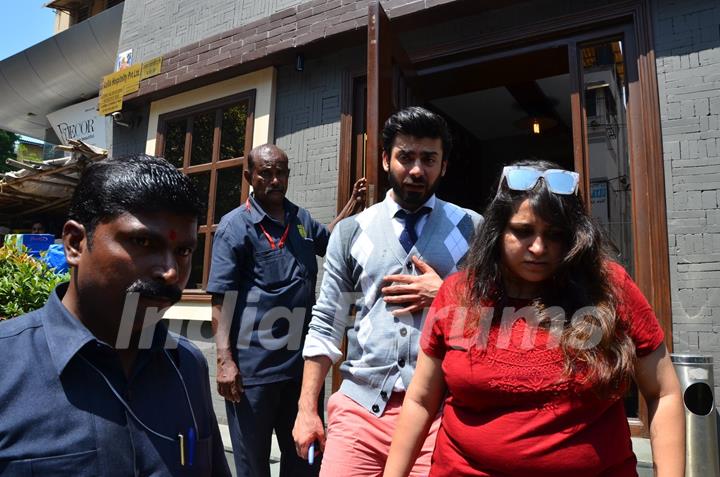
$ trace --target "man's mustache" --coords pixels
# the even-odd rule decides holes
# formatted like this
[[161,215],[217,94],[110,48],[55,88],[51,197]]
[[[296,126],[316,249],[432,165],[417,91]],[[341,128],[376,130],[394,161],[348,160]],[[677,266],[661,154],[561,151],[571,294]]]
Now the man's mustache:
[[174,303],[180,300],[182,295],[182,290],[178,287],[161,283],[155,281],[138,279],[129,286],[126,291],[128,293],[137,293],[142,297],[152,299],[167,300]]
[[424,179],[416,179],[418,180],[411,179],[407,180],[407,179],[403,181],[404,186],[405,185],[416,185],[414,186],[421,185],[427,185],[427,181]]

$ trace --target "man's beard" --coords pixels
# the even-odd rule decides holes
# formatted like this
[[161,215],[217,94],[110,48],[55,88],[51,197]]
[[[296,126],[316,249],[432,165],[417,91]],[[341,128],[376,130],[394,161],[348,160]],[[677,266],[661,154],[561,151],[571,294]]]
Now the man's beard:
[[388,181],[393,190],[395,197],[400,199],[406,207],[413,211],[422,205],[434,194],[438,187],[440,182],[440,176],[438,176],[434,182],[427,187],[427,180],[413,181],[409,175],[406,179],[406,184],[426,185],[426,189],[424,193],[404,190],[401,183],[394,176],[390,170],[388,173]]
[[172,303],[178,302],[182,296],[182,290],[175,286],[159,283],[155,281],[138,279],[127,288],[126,293],[138,293],[142,298],[164,300],[170,301]]

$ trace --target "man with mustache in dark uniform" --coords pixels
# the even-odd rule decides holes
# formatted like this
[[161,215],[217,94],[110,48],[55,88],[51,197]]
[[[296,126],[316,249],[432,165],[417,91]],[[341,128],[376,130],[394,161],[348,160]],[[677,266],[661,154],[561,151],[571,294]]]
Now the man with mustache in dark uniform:
[[139,154],[124,158],[103,160],[89,165],[81,176],[70,205],[69,219],[64,225],[62,237],[71,276],[70,282],[57,286],[42,309],[0,323],[0,361],[3,367],[0,387],[0,476],[31,475],[56,476],[114,476],[143,475],[166,476],[230,476],[211,399],[207,364],[201,352],[186,339],[169,332],[160,320],[163,310],[178,301],[191,273],[192,255],[196,247],[200,204],[192,182],[164,159]]
[[324,256],[330,233],[335,223],[362,207],[366,180],[357,181],[349,202],[328,227],[314,220],[308,211],[285,199],[290,172],[287,154],[275,145],[265,144],[254,148],[249,155],[244,177],[254,190],[246,202],[223,217],[213,240],[213,255],[207,291],[213,295],[213,321],[217,351],[217,381],[219,394],[225,398],[229,427],[238,477],[265,477],[270,475],[269,463],[272,435],[276,435],[281,452],[281,476],[310,477],[318,475],[319,461],[312,466],[296,455],[291,430],[295,420],[302,376],[303,362],[301,351],[315,297],[315,288],[318,269],[316,256]]

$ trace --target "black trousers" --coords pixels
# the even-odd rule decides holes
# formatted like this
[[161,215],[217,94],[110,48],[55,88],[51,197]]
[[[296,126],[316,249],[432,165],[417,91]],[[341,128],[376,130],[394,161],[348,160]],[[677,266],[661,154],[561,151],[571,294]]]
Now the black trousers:
[[[237,477],[270,477],[270,458],[272,433],[275,432],[281,452],[280,477],[318,477],[322,455],[316,457],[314,465],[309,465],[307,461],[297,457],[292,432],[297,413],[297,406],[302,382],[295,380],[288,380],[279,382],[245,387],[241,402],[236,404],[226,400],[227,417],[232,443]],[[323,416],[323,393],[321,392],[319,403],[319,414]]]

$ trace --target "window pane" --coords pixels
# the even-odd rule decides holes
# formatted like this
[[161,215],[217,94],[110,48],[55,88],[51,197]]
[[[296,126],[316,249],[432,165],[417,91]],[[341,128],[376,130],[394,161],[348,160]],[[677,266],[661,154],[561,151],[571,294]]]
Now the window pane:
[[627,90],[624,64],[623,45],[621,41],[609,41],[582,48],[583,74],[588,145],[591,210],[593,216],[605,230],[614,249],[615,259],[634,276],[630,169],[628,149],[627,120]]
[[200,200],[202,205],[202,212],[199,221],[199,225],[205,225],[207,222],[207,217],[210,183],[210,171],[200,173],[190,174],[189,177],[195,185]]
[[234,158],[242,157],[244,152],[246,123],[247,117],[247,103],[242,103],[223,110],[220,159],[222,160]]
[[204,251],[206,236],[206,234],[198,234],[198,244],[192,258],[192,268],[186,288],[189,289],[202,289],[202,281],[204,266]]
[[242,167],[234,167],[218,170],[218,178],[215,211],[214,223],[219,223],[221,217],[240,205],[242,180]]
[[183,165],[183,159],[185,142],[187,119],[181,119],[166,123],[165,144],[163,154],[168,161],[176,167],[181,168]]
[[214,128],[214,112],[209,112],[196,115],[193,120],[193,131],[191,157],[190,163],[193,165],[201,164],[210,162],[212,158],[213,134]]

